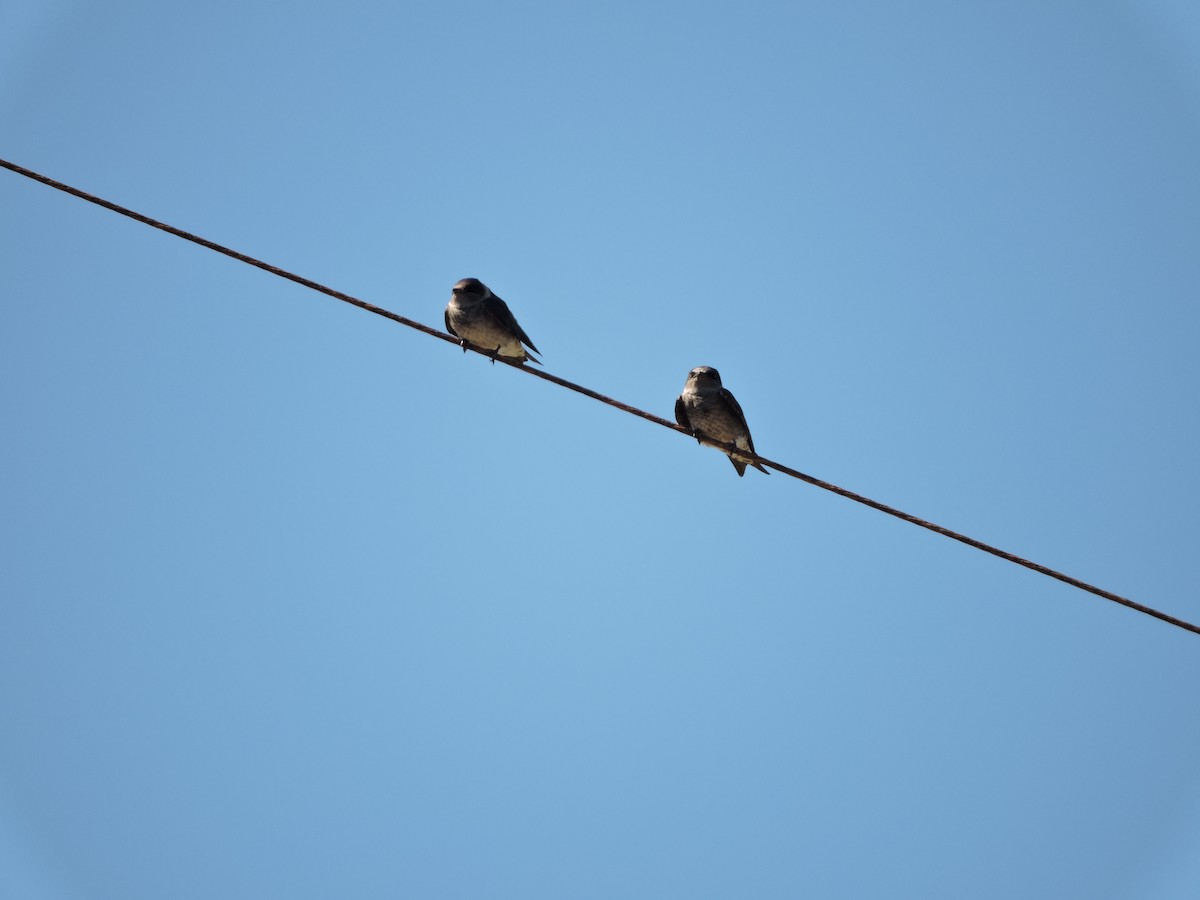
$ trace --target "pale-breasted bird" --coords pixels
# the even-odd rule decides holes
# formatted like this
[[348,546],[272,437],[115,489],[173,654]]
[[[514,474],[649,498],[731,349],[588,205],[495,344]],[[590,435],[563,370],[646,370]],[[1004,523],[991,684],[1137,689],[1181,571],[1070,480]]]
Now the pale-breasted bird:
[[448,332],[459,338],[465,352],[468,343],[488,352],[518,361],[540,363],[523,345],[536,352],[540,352],[517,322],[506,303],[476,278],[465,278],[456,283],[452,289],[452,296],[445,310],[445,324]]
[[[714,367],[702,366],[689,371],[683,392],[676,398],[675,413],[676,421],[702,443],[707,439],[730,444],[754,454],[754,446],[742,409],[733,394],[722,386],[720,375]],[[753,459],[726,451],[739,476],[743,476],[748,464],[768,475],[767,469]]]

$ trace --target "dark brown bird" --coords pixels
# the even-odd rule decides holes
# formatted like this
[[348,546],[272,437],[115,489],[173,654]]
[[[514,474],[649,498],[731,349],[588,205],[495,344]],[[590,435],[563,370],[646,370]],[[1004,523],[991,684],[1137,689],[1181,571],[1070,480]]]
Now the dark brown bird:
[[445,324],[448,331],[459,339],[465,353],[467,344],[497,355],[523,362],[541,363],[527,349],[540,352],[517,322],[506,303],[478,279],[466,278],[456,283],[452,289],[452,296],[445,310]]
[[[678,424],[690,431],[702,444],[707,439],[733,445],[752,454],[756,453],[743,411],[733,394],[722,386],[720,375],[714,367],[702,366],[689,371],[683,392],[676,398],[675,415]],[[765,473],[769,474],[763,466],[751,458],[726,451],[739,476],[743,476],[748,464]]]

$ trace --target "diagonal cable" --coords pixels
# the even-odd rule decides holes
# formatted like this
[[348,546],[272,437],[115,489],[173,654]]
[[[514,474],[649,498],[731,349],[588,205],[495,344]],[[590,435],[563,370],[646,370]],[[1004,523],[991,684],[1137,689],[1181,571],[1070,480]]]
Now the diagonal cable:
[[[755,456],[756,461],[777,471],[1031,570],[1199,635],[1200,627],[1188,622],[931,522],[763,457]],[[174,227],[0,158],[0,166],[21,175],[265,271],[458,346],[460,339],[436,329],[180,229]],[[467,344],[466,348],[528,374],[584,395],[628,413],[689,436],[689,431],[670,421],[539,369],[523,365]],[[731,445],[705,439],[705,443],[726,451],[735,451],[745,459],[752,455]]]

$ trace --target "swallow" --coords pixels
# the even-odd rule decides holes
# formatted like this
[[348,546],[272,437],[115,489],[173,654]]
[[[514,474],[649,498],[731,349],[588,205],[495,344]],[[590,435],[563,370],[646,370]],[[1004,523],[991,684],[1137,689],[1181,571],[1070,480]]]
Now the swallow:
[[506,303],[475,277],[459,280],[452,288],[452,295],[444,313],[446,330],[459,339],[465,353],[468,344],[486,352],[522,363],[526,361],[541,364],[529,351],[540,352],[516,320]]
[[[756,453],[742,408],[731,392],[722,386],[720,375],[714,367],[702,366],[689,371],[683,391],[677,398],[675,404],[675,416],[678,423],[702,443],[707,439],[733,445],[752,454]],[[744,474],[748,464],[766,474],[770,473],[754,459],[726,451],[740,478]]]

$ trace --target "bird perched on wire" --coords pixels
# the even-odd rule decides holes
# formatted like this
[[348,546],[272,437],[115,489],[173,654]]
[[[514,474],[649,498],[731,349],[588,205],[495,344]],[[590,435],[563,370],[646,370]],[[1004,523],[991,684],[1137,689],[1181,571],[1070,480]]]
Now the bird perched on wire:
[[523,363],[527,361],[541,364],[528,350],[540,352],[517,322],[506,303],[476,278],[465,278],[453,285],[451,298],[445,310],[445,324],[448,332],[459,338],[465,353],[468,343],[487,352]]
[[[689,371],[683,392],[676,398],[675,413],[676,421],[703,444],[707,439],[733,445],[755,455],[753,442],[741,406],[731,392],[722,386],[720,375],[716,369],[708,366],[700,366]],[[763,466],[750,457],[743,457],[733,452],[726,451],[740,478],[744,474],[748,464],[765,473],[769,474]]]

